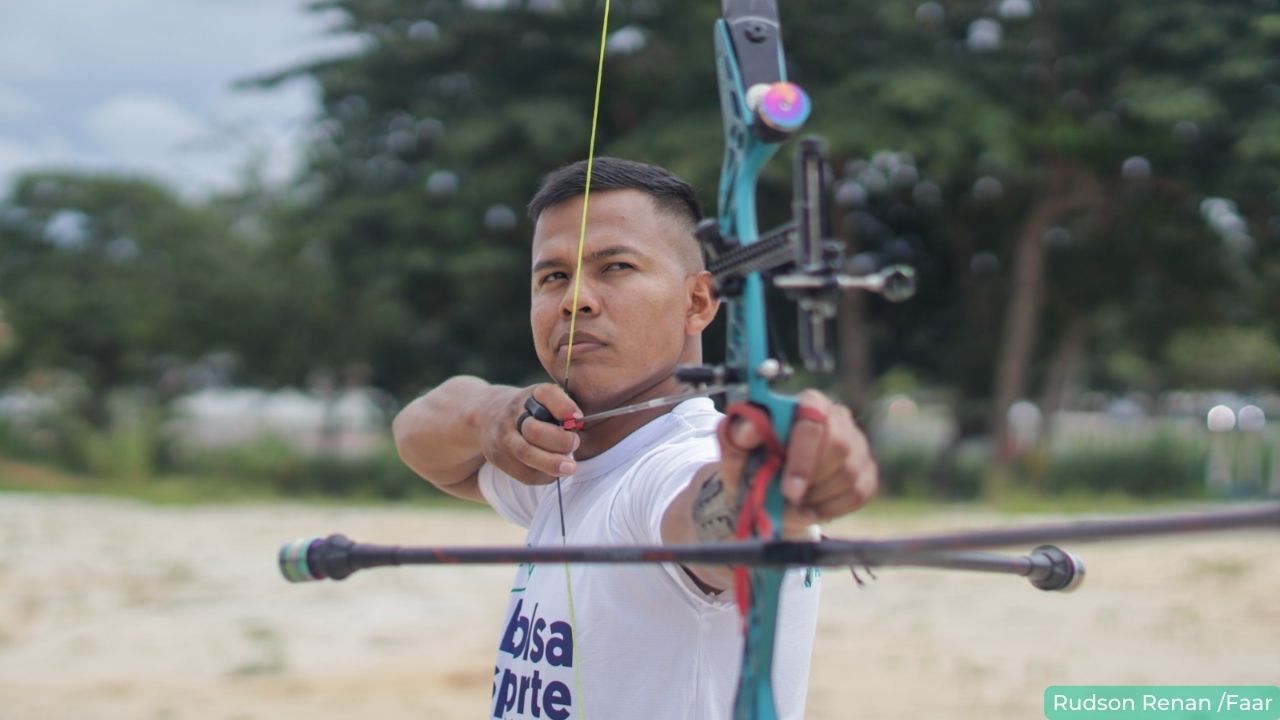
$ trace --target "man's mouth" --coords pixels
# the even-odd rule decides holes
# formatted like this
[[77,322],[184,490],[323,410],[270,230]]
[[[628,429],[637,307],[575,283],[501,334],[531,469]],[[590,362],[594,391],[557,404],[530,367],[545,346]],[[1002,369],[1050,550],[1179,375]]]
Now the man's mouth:
[[[581,353],[586,353],[603,348],[607,344],[600,338],[587,332],[576,332],[572,339],[572,348],[575,356]],[[563,354],[568,352],[570,345],[570,339],[568,333],[564,333],[558,341],[557,346],[557,353]]]

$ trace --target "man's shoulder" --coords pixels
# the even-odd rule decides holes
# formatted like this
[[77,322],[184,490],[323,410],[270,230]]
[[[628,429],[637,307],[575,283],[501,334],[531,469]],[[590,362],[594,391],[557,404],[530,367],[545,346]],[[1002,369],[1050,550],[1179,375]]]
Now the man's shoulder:
[[718,459],[719,451],[715,433],[717,425],[723,416],[709,399],[700,398],[680,404],[663,418],[662,427],[649,438],[649,442],[632,456],[631,468],[636,472],[656,466],[663,467],[690,462],[706,462]]
[[682,448],[700,448],[716,444],[716,429],[723,416],[708,398],[697,398],[682,403],[665,416],[661,429],[651,439],[651,443],[643,454],[677,451]]
[[689,400],[683,402],[673,408],[670,415],[677,423],[689,429],[714,433],[716,427],[724,415],[718,411],[710,398],[703,397]]

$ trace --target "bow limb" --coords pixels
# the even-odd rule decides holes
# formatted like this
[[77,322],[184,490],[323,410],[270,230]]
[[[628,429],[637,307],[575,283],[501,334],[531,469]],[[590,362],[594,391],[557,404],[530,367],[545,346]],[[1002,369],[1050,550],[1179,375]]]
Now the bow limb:
[[[799,87],[787,83],[777,7],[772,0],[725,0],[723,16],[714,29],[719,91],[726,144],[718,197],[717,233],[703,233],[710,260],[735,248],[749,248],[760,241],[756,204],[756,189],[760,172],[786,138],[799,129],[808,115],[808,99]],[[739,390],[730,392],[730,415],[749,418],[768,442],[748,458],[740,490],[742,505],[736,535],[739,541],[773,541],[780,536],[784,506],[781,485],[784,452],[797,402],[794,398],[773,393],[770,384],[778,375],[767,370],[777,364],[769,358],[764,277],[759,270],[746,272],[730,286],[721,285],[727,313],[726,373],[740,382]],[[741,672],[734,707],[734,720],[775,720],[777,713],[772,684],[772,671],[781,591],[786,573],[784,568],[739,566],[735,572],[735,588],[744,636]]]

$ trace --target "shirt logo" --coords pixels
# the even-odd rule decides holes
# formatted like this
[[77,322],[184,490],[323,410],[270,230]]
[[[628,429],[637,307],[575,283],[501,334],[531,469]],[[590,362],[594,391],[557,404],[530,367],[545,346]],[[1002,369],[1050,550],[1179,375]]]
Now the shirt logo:
[[492,694],[494,702],[492,718],[502,718],[513,711],[518,717],[547,718],[551,720],[565,720],[570,717],[573,707],[571,690],[568,685],[557,680],[546,681],[540,671],[549,668],[571,668],[573,664],[573,628],[564,620],[549,620],[538,616],[539,605],[535,603],[527,617],[523,614],[524,600],[520,599],[515,604],[500,643],[499,652],[532,667],[532,673],[523,668],[518,672],[509,667],[496,667]]

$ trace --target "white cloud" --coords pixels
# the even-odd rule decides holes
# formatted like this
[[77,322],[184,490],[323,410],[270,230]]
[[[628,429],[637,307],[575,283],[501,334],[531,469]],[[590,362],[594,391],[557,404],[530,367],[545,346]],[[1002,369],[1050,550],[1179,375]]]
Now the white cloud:
[[38,80],[49,78],[63,68],[63,62],[56,48],[56,40],[27,32],[28,28],[16,23],[0,22],[0,50],[0,66],[6,75]]
[[47,162],[49,158],[43,157],[23,144],[0,137],[0,174],[11,176],[18,174],[24,170]]
[[144,160],[161,158],[199,140],[207,131],[205,124],[196,116],[169,99],[138,93],[128,93],[111,98],[90,110],[84,122],[86,131],[109,155]]
[[309,0],[51,0],[18,2],[0,1],[0,194],[17,171],[48,165],[112,172],[142,172],[156,176],[190,193],[233,187],[246,164],[255,162],[268,179],[281,180],[292,174],[309,119],[317,110],[314,86],[305,80],[262,91],[234,89],[232,83],[351,49],[357,39],[328,36],[334,14],[308,12]]
[[14,119],[28,117],[38,113],[40,109],[40,104],[29,96],[0,84],[0,119]]
[[22,142],[0,136],[0,194],[7,194],[11,181],[24,172],[38,169],[61,168],[74,165],[74,154],[66,140],[58,136],[45,136],[37,138],[32,141]]
[[267,180],[284,181],[292,173],[297,135],[280,126],[279,118],[262,119],[246,109],[241,115],[210,119],[203,118],[168,98],[133,91],[111,98],[92,108],[84,119],[84,135],[93,141],[93,153],[80,156],[78,164],[109,170],[123,170],[162,178],[188,193],[203,190],[223,190],[232,188],[247,165],[258,162]]

